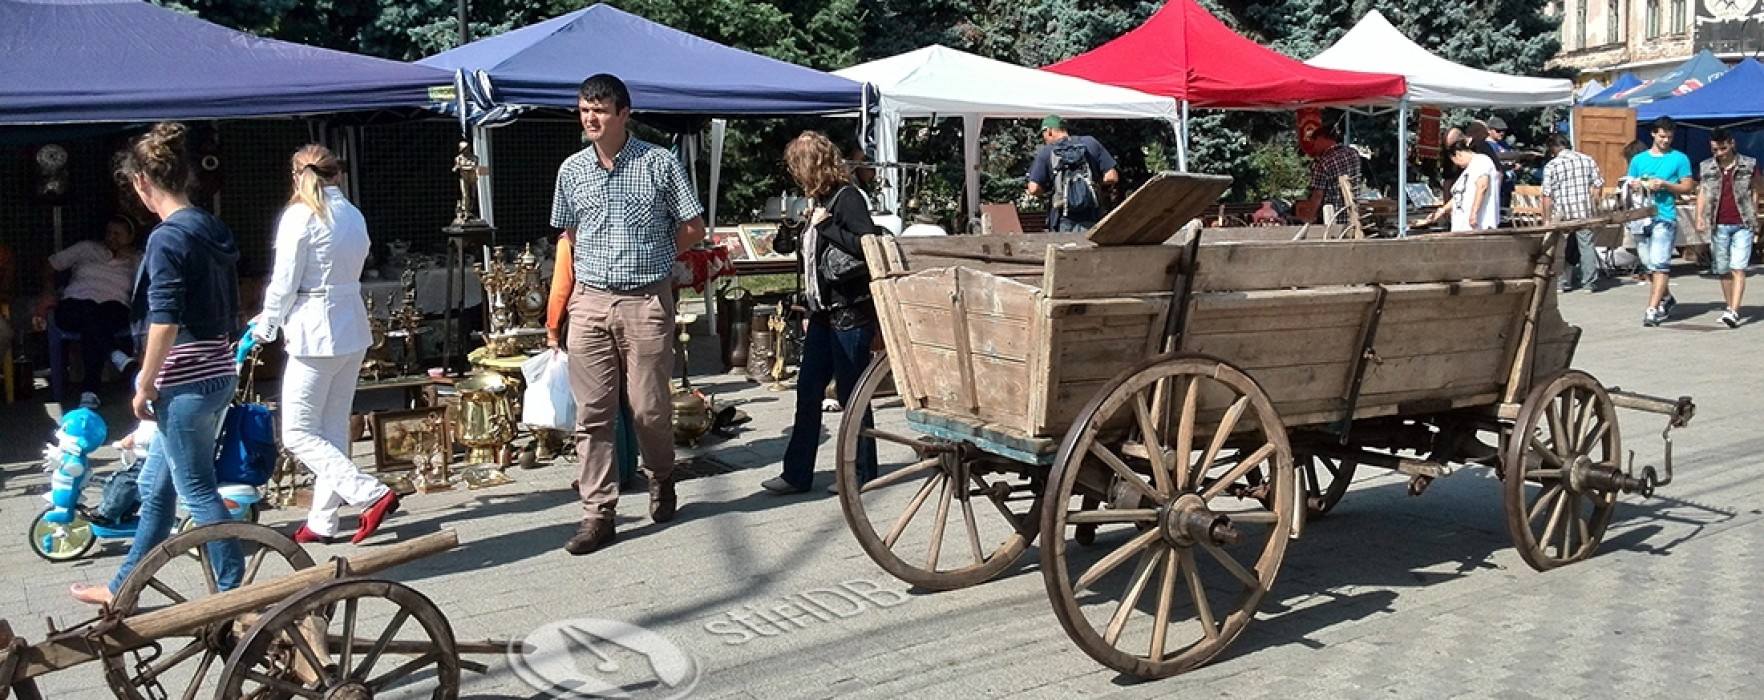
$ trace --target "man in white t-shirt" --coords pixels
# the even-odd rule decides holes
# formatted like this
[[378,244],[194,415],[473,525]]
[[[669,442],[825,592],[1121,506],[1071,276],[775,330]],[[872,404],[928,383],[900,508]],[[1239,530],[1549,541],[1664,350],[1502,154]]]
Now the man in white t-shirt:
[[[36,312],[37,319],[45,319],[50,309],[57,309],[54,322],[61,331],[79,335],[83,367],[81,405],[96,408],[104,361],[109,360],[125,375],[134,361],[131,356],[132,342],[122,332],[128,328],[130,298],[141,257],[134,247],[135,229],[133,222],[118,215],[107,221],[105,235],[101,241],[82,241],[50,256],[45,271],[45,295]],[[71,271],[71,279],[58,300],[54,294],[56,273]]]

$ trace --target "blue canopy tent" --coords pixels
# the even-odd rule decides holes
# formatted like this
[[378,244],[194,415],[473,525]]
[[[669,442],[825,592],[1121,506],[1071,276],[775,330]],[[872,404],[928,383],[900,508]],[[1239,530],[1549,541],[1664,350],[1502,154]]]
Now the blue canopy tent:
[[1642,85],[1643,81],[1632,72],[1625,72],[1615,79],[1611,85],[1607,86],[1601,91],[1591,96],[1581,100],[1581,104],[1594,106],[1609,105],[1616,95]]
[[1711,52],[1704,50],[1666,74],[1625,91],[1618,92],[1602,102],[1596,98],[1587,104],[1595,106],[1636,106],[1693,92],[1714,82],[1728,70],[1727,66]]
[[280,116],[427,106],[430,87],[447,85],[453,76],[438,69],[256,37],[138,0],[0,0],[0,107],[0,125],[34,125]]
[[864,107],[864,85],[830,74],[729,47],[653,22],[601,3],[561,16],[434,55],[416,62],[425,67],[488,73],[497,103],[575,109],[579,84],[592,73],[616,74],[628,85],[636,111],[737,116],[850,113]]
[[1684,152],[1696,162],[1710,156],[1708,129],[1715,126],[1727,126],[1734,137],[1739,152],[1754,156],[1764,154],[1764,65],[1756,59],[1749,58],[1742,61],[1709,86],[1688,94],[1643,105],[1637,109],[1638,135],[1648,129],[1648,123],[1661,116],[1668,116],[1681,123],[1674,141],[1674,147]]

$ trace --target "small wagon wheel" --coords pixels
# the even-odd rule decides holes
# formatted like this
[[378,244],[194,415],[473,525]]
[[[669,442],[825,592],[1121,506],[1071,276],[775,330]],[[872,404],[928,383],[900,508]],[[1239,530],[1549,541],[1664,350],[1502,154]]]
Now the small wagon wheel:
[[35,517],[29,527],[28,534],[31,550],[42,559],[53,562],[69,561],[85,556],[95,545],[97,538],[88,520],[77,511],[71,515],[70,521],[66,523],[52,523],[45,518],[52,510],[47,508]]
[[1310,453],[1296,454],[1294,459],[1298,477],[1303,490],[1303,495],[1308,520],[1320,518],[1328,514],[1343,497],[1350,486],[1357,467],[1357,461],[1350,458],[1339,458]]
[[[426,688],[434,700],[450,700],[458,696],[461,667],[453,633],[445,616],[431,600],[404,584],[378,579],[343,579],[320,583],[274,606],[245,633],[226,662],[216,699],[229,700],[244,698],[345,698],[367,700],[396,689],[400,696],[419,694]],[[410,657],[401,663],[392,663],[386,655]]]
[[[1267,394],[1245,373],[1222,361],[1201,355],[1157,357],[1122,373],[1105,385],[1083,410],[1063,441],[1043,517],[1043,571],[1056,614],[1070,637],[1091,657],[1111,668],[1136,677],[1166,677],[1195,668],[1222,652],[1247,626],[1273,582],[1298,515],[1295,506],[1297,480],[1286,432]],[[1098,525],[1097,547],[1068,547],[1067,536],[1088,525]],[[1086,507],[1085,494],[1100,495],[1100,506]],[[1249,476],[1259,471],[1265,477],[1253,484]]]
[[1612,517],[1614,504],[1620,492],[1614,478],[1620,476],[1620,435],[1615,407],[1604,388],[1588,373],[1572,370],[1558,373],[1532,390],[1521,407],[1510,438],[1504,441],[1502,457],[1506,518],[1515,545],[1524,560],[1536,570],[1545,571],[1589,557],[1595,551]]
[[[226,522],[192,529],[171,537],[144,556],[116,592],[110,607],[125,616],[151,609],[186,603],[217,594],[218,588],[205,545],[230,538],[239,542],[246,556],[239,586],[313,567],[314,562],[301,546],[272,528],[248,523]],[[164,685],[184,685],[183,698],[195,698],[208,679],[208,671],[231,652],[239,625],[233,620],[224,620],[190,630],[186,635],[169,638],[183,641],[167,645],[156,639],[156,648],[173,645],[175,650],[142,658],[143,664],[127,664],[124,657],[107,657],[107,678],[116,696],[128,700],[163,696]]]
[[[864,550],[883,568],[903,581],[931,590],[951,590],[989,580],[1013,565],[1035,537],[1042,487],[1037,468],[985,454],[969,445],[915,435],[907,422],[905,405],[895,396],[877,397],[884,385],[892,388],[890,363],[884,353],[877,353],[858,383],[842,415],[837,444],[837,480],[845,519]],[[873,478],[860,481],[858,470],[859,447],[874,451],[879,466]]]

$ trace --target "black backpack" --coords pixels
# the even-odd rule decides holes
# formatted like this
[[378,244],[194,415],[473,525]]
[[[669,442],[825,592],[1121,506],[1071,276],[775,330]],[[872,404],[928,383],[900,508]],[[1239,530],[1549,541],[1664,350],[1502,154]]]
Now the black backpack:
[[1070,137],[1060,140],[1051,146],[1050,163],[1053,174],[1053,207],[1061,212],[1068,219],[1091,219],[1101,212],[1094,185],[1094,173],[1090,165],[1086,147],[1079,139]]

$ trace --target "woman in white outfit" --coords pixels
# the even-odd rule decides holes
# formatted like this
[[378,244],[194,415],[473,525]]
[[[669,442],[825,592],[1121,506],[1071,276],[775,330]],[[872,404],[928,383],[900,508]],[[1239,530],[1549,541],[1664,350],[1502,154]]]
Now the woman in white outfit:
[[277,226],[274,269],[254,331],[261,340],[271,340],[282,333],[289,357],[281,388],[281,431],[283,446],[316,476],[308,521],[293,534],[296,541],[329,543],[337,533],[341,503],[364,508],[353,543],[367,539],[398,505],[398,496],[375,478],[361,472],[351,459],[348,423],[360,367],[372,337],[359,283],[370,243],[362,213],[346,199],[339,187],[343,165],[326,147],[314,144],[301,148],[292,158],[293,195]]

